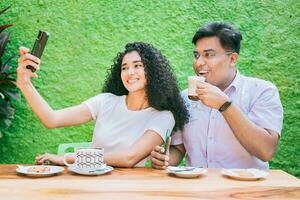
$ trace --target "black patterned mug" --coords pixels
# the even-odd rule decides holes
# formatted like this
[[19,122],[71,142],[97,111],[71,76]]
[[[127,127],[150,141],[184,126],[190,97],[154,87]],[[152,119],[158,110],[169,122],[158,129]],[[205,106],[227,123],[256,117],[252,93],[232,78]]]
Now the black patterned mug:
[[[80,148],[76,149],[75,153],[67,153],[64,156],[63,160],[65,165],[70,167],[74,167],[80,170],[89,171],[93,171],[97,170],[102,169],[106,166],[104,163],[104,149],[102,148]],[[73,156],[75,154],[75,162],[72,164],[68,163],[67,158],[67,157],[71,155]]]

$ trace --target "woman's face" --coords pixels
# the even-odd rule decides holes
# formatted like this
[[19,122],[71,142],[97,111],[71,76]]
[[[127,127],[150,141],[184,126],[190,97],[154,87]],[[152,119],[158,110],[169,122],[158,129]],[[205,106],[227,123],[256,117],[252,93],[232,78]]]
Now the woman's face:
[[144,66],[142,62],[141,58],[137,51],[134,51],[127,53],[123,58],[121,66],[121,79],[125,88],[130,92],[128,93],[140,91],[145,91],[146,81]]

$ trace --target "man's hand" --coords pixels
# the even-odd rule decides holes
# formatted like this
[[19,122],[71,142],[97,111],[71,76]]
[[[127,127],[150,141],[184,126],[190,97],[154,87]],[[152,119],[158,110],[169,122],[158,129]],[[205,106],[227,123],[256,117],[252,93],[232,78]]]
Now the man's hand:
[[205,82],[198,82],[197,85],[196,93],[198,94],[198,98],[202,101],[203,104],[211,108],[218,109],[227,101],[229,101],[229,97],[222,91],[217,87],[209,83]]
[[164,152],[164,148],[159,146],[154,146],[156,147],[152,150],[151,155],[152,167],[158,169],[166,169],[166,168],[169,164],[169,154],[165,155],[161,152]]

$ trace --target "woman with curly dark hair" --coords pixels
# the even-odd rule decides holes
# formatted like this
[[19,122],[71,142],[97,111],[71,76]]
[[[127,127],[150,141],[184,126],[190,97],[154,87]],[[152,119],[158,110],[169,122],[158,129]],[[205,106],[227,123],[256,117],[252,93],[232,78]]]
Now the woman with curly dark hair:
[[[147,157],[155,146],[163,143],[166,137],[166,133],[174,128],[175,130],[182,129],[184,124],[187,120],[187,113],[177,85],[175,76],[166,58],[155,48],[149,44],[138,42],[130,43],[125,46],[125,51],[118,54],[108,74],[102,93],[85,101],[81,104],[73,107],[54,111],[37,92],[30,81],[30,77],[35,77],[37,74],[30,71],[25,66],[30,65],[39,70],[39,59],[31,55],[28,49],[21,47],[20,52],[21,56],[19,60],[17,85],[18,85],[30,106],[46,127],[51,128],[61,127],[82,124],[94,119],[96,121],[92,143],[92,147],[100,147],[105,149],[104,162],[113,166],[123,167],[144,166]],[[51,154],[45,154],[36,157],[36,163],[41,164],[48,160],[55,164],[63,165],[63,156],[59,156]],[[68,162],[74,161],[74,157],[70,157]]]
[[146,81],[147,82],[145,86],[146,98],[150,107],[154,108],[159,111],[166,110],[171,111],[175,119],[175,126],[174,130],[181,129],[183,128],[183,126],[187,119],[187,112],[184,106],[177,83],[175,76],[171,67],[166,57],[162,55],[160,51],[149,44],[138,42],[130,43],[125,46],[125,51],[118,54],[114,61],[114,65],[112,65],[104,87],[102,92],[107,92],[112,93],[119,96],[122,95],[128,95],[128,91],[124,85],[121,79],[121,71],[124,69],[120,67],[124,56],[129,53],[135,51],[138,53],[144,66]]

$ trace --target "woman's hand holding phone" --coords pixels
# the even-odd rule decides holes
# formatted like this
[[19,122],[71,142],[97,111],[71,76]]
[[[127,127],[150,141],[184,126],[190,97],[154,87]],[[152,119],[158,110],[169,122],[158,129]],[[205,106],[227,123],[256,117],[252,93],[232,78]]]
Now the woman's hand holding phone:
[[22,85],[31,83],[30,82],[30,78],[33,77],[37,78],[39,76],[34,72],[39,69],[40,69],[40,59],[42,55],[48,39],[50,34],[48,32],[44,31],[39,31],[38,35],[36,39],[31,53],[28,48],[24,47],[20,47],[19,51],[20,55],[20,57],[18,61],[17,78],[17,86],[20,88]]
[[158,145],[152,150],[151,155],[152,167],[158,169],[166,169],[168,167],[169,163],[169,152],[166,152],[166,155],[165,152],[165,148]]
[[169,151],[171,140],[171,133],[169,129],[168,129],[166,133],[166,138],[165,143],[161,146],[157,146],[152,150],[151,155],[152,167],[155,168],[160,169],[164,169],[169,166],[168,160],[169,162]]
[[22,85],[30,83],[30,78],[33,77],[37,78],[38,76],[38,75],[30,70],[27,69],[27,66],[32,66],[35,70],[39,70],[40,69],[39,64],[40,66],[40,59],[35,56],[31,55],[29,49],[25,47],[20,47],[19,51],[20,55],[20,58],[18,59],[17,78],[17,86],[20,88]]

